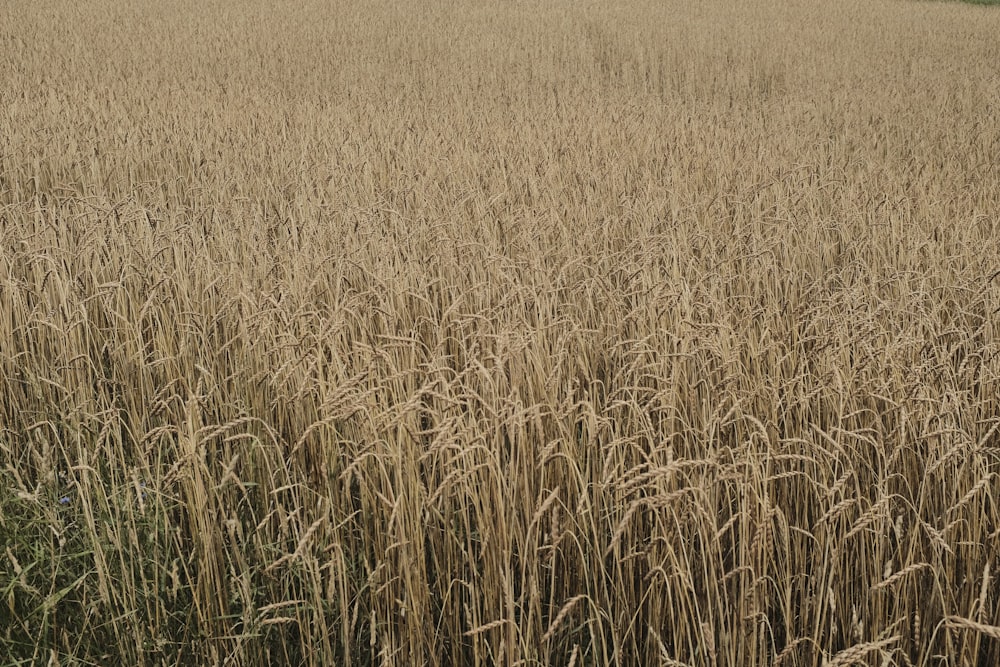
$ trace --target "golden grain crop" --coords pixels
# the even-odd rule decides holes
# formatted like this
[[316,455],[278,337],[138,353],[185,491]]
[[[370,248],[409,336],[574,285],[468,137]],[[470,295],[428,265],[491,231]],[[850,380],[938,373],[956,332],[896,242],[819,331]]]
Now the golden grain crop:
[[1000,121],[1000,13],[961,4],[875,0],[536,2],[170,0],[157,2],[39,0],[0,9],[0,664],[465,665],[991,665],[1000,663]]

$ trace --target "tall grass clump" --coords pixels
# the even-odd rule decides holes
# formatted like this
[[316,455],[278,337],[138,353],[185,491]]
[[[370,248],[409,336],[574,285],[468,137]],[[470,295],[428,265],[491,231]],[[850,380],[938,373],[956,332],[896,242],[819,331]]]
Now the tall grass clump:
[[0,664],[413,665],[961,666],[1000,663],[1000,189],[997,182],[1000,18],[960,4],[800,1],[583,3],[173,1],[164,3],[44,1],[7,7],[0,37]]

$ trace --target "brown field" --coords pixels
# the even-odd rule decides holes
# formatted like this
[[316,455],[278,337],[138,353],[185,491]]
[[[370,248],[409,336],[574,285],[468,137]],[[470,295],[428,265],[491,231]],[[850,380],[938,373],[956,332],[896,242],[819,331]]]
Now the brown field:
[[962,4],[873,0],[375,1],[7,0],[0,20],[0,665],[571,665],[927,667],[1000,664],[1000,11]]

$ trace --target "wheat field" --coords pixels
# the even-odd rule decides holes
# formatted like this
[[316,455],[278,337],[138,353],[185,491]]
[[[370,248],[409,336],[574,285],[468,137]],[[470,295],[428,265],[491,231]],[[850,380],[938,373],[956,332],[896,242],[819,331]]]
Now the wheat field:
[[945,666],[1000,665],[1000,12],[965,4],[894,0],[506,1],[41,0],[0,6],[0,664],[4,665],[687,666]]

